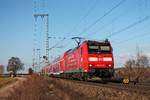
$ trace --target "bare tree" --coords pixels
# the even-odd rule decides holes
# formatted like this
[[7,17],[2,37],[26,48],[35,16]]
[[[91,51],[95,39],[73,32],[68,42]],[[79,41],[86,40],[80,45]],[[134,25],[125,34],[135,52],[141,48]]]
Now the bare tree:
[[124,72],[125,76],[129,77],[130,81],[131,79],[135,73],[134,72],[134,68],[136,64],[136,61],[133,59],[128,59],[130,60],[126,61],[125,66],[126,70],[125,68],[125,74]]
[[138,57],[137,58],[137,66],[140,67],[145,67],[143,68],[149,67],[149,61],[147,56],[146,55],[142,55]]
[[136,69],[135,70],[137,75],[135,80],[138,82],[139,82],[139,78],[143,76],[143,75],[146,71],[146,69],[149,65],[149,61],[147,56],[145,55],[144,55],[137,53],[137,58],[136,65]]
[[145,55],[143,55],[138,52],[137,53],[135,60],[134,58],[132,59],[128,59],[130,60],[126,61],[125,66],[126,70],[125,71],[130,80],[136,80],[134,81],[139,82],[139,79],[143,76],[146,71],[146,69],[149,65],[149,61],[147,56]]
[[18,70],[22,70],[23,69],[23,65],[25,65],[21,62],[20,58],[16,57],[11,57],[8,61],[7,71],[12,71],[15,75]]

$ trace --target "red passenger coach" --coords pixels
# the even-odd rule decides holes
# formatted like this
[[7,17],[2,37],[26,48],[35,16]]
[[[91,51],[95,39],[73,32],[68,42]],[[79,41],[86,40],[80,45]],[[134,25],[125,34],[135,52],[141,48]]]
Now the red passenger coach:
[[113,76],[114,72],[114,64],[112,48],[110,43],[108,40],[102,41],[95,41],[87,40],[83,42],[79,45],[79,46],[73,49],[71,49],[67,51],[60,57],[55,60],[48,66],[50,70],[48,73],[54,74],[58,74],[61,76],[59,77],[72,78],[80,78],[85,79],[95,77],[106,78],[110,78]]

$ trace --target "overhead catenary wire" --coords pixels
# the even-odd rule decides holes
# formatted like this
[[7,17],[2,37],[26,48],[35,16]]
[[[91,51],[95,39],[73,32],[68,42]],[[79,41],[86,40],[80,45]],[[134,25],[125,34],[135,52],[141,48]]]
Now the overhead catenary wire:
[[[98,33],[98,32],[103,30],[113,24],[123,16],[127,14],[129,12],[124,13],[125,11],[122,12],[122,13],[118,15],[108,22],[102,26],[101,26],[96,30],[92,32],[94,35]],[[130,10],[131,11],[129,7],[128,9],[125,10],[128,11]]]
[[55,36],[51,36],[48,38],[53,39],[63,39],[68,37],[63,37],[57,36],[59,37]]
[[95,0],[94,4],[90,7],[86,13],[81,19],[75,26],[73,29],[73,31],[77,29],[77,28],[83,21],[84,20],[86,19],[93,10],[97,5],[99,3],[96,3],[100,0]]
[[[96,24],[101,20],[115,9],[125,2],[127,0],[121,0],[121,1],[107,12],[102,16],[99,18],[92,24],[88,27],[88,29],[92,26]],[[94,6],[91,6],[91,7],[85,15],[86,16],[83,16],[82,20],[78,23],[80,24],[83,19],[87,17],[92,10],[93,8],[94,10]],[[67,39],[65,38],[61,40],[60,41],[60,42],[55,43],[58,44],[63,42]],[[70,36],[70,35],[69,33],[66,37]],[[97,0],[94,2],[96,3],[97,1]],[[94,5],[96,5],[95,3]],[[87,31],[87,28],[86,29]],[[85,29],[84,30],[85,32]],[[80,35],[80,34],[79,33],[79,35]]]
[[[86,19],[87,17],[92,11],[96,6],[98,3],[97,4],[98,0],[96,0],[94,4],[90,7],[86,14],[83,16],[79,22],[80,23],[77,23],[73,29],[73,31],[80,25],[82,21]],[[60,43],[64,42],[66,39],[67,38],[60,40]],[[68,33],[66,37],[69,37],[71,35],[69,34]],[[57,42],[57,44],[58,44],[58,43]]]
[[107,27],[113,23],[117,20],[118,20],[118,17],[116,17],[109,22],[99,28],[95,31],[92,33],[96,34],[99,30],[102,30],[106,28],[107,25]]
[[56,47],[66,39],[67,38],[63,38],[63,39],[57,42],[57,43],[50,47],[51,48],[55,48]]
[[[120,42],[117,42],[119,44],[120,44],[143,36],[143,35],[135,36],[135,37],[132,37],[128,39],[125,39],[125,40],[121,41]],[[116,35],[131,28],[130,27],[132,28],[132,27],[134,27],[135,25],[132,26],[132,24],[118,31],[115,31],[120,33],[114,34]],[[67,39],[62,39],[62,40],[60,40],[61,41],[56,43],[55,45],[57,44],[58,45],[61,44],[63,41]],[[147,36],[147,35],[144,35],[144,36]],[[115,33],[115,32],[112,32]],[[113,36],[112,34],[111,35]],[[129,27],[129,26],[131,26]],[[142,21],[143,22],[143,21]],[[136,22],[135,23],[136,23]],[[140,22],[141,23],[141,22]],[[134,24],[134,23],[133,24]],[[122,30],[122,31],[121,30]],[[120,31],[120,32],[119,31]],[[110,36],[111,37],[111,36]],[[52,47],[53,47],[53,46]]]
[[[106,16],[108,15],[114,10],[124,3],[126,0],[121,0],[121,1],[109,10],[102,16],[100,17],[90,25],[82,31],[83,32],[77,35],[79,35],[86,31],[92,27],[96,24]],[[62,39],[62,41],[61,39],[59,43],[61,43],[65,41],[67,39]],[[88,12],[87,13],[85,16],[85,18],[88,14],[89,13],[90,13],[90,11]],[[70,35],[69,33],[66,37],[70,36]],[[57,44],[58,44],[58,43],[57,42]]]
[[145,21],[150,19],[150,16],[148,16],[144,17],[144,18],[137,21],[121,29],[117,31],[112,33],[105,38],[109,38],[120,33],[129,29]]
[[126,0],[121,0],[121,1],[109,10],[105,13],[103,13],[105,14],[101,16],[91,24],[87,27],[84,29],[83,30],[80,34],[77,35],[79,35],[82,34],[91,28],[105,17],[108,15],[114,10],[124,3]]
[[114,42],[114,44],[121,44],[135,39],[144,37],[150,35],[150,32],[149,32],[147,33],[146,33],[138,35],[128,38],[128,39],[117,42]]

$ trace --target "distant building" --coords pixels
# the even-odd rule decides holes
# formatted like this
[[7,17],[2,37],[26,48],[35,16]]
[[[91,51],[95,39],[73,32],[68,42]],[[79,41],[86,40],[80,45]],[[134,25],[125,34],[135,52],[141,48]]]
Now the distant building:
[[4,70],[4,66],[0,64],[0,74],[3,74]]

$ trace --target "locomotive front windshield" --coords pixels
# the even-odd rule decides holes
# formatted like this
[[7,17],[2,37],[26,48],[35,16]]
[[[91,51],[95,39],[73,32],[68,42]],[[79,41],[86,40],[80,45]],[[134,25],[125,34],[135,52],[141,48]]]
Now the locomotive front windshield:
[[88,49],[89,54],[93,54],[106,53],[111,53],[111,48],[109,44],[101,44],[99,43],[95,44],[91,44],[91,42],[88,46],[89,50]]

